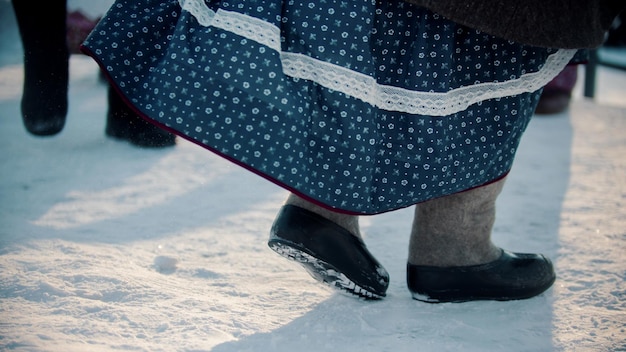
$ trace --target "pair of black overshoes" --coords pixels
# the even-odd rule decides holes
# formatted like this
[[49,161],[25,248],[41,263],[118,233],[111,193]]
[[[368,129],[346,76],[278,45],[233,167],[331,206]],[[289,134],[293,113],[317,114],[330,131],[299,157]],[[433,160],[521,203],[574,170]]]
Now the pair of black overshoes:
[[[389,276],[387,272],[370,253],[361,240],[339,225],[315,213],[293,205],[285,205],[281,209],[272,227],[268,244],[275,252],[288,259],[293,260],[303,265],[312,277],[337,289],[365,299],[379,299],[384,297],[389,283]],[[547,290],[555,282],[555,275],[552,263],[544,255],[511,253],[503,250],[501,256],[496,260],[485,264],[453,267],[438,267],[407,264],[407,285],[414,299],[432,303],[473,301],[478,300],[494,300],[501,301],[531,298]]]
[[285,205],[281,209],[272,227],[268,244],[270,248],[285,258],[298,262],[307,270],[312,277],[336,289],[364,299],[378,299],[385,297],[387,288],[389,284],[389,276],[387,272],[371,254],[361,240],[342,227],[315,213],[293,205]]
[[540,294],[549,288],[554,282],[556,277],[551,261],[542,255],[513,253],[503,250],[499,259],[485,264],[468,266],[448,267],[438,267],[407,264],[407,284],[413,298],[417,300],[434,303],[451,302],[462,302],[478,300],[495,300],[500,301],[526,299]]
[[25,55],[24,66],[24,81],[21,105],[22,118],[24,126],[29,133],[36,136],[52,136],[61,132],[64,127],[68,110],[68,62],[67,53],[61,53],[60,57],[56,57],[46,60],[39,58],[29,57],[35,55]]

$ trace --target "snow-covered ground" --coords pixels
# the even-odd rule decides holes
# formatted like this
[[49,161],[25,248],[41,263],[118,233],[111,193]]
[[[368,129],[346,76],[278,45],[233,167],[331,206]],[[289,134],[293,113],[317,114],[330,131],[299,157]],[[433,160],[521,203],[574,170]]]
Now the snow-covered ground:
[[405,284],[405,264],[412,208],[361,219],[369,248],[390,272],[391,282],[386,300],[368,303],[337,294],[318,285],[302,269],[274,254],[266,245],[268,229],[287,192],[179,138],[177,146],[166,150],[144,150],[105,138],[106,88],[99,80],[95,64],[85,56],[73,56],[71,62],[70,107],[66,129],[53,138],[34,138],[23,129],[19,108],[22,80],[21,47],[9,1],[0,0],[0,350],[33,351],[478,351],[626,351],[626,72],[600,67],[596,100],[582,99],[580,84],[569,113],[534,119],[523,139],[513,171],[498,203],[499,211],[494,236],[496,243],[513,251],[543,252],[555,261],[558,278],[552,290],[527,301],[430,304],[412,301]]

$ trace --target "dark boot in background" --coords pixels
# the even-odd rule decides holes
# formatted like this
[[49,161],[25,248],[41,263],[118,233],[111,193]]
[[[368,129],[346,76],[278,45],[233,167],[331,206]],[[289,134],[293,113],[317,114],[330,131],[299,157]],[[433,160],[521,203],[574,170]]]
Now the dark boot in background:
[[114,138],[128,141],[135,146],[149,148],[159,148],[175,146],[175,135],[168,132],[146,121],[140,117],[126,104],[113,87],[109,85],[108,90],[108,108],[106,128],[105,131],[106,135]]
[[24,126],[30,134],[41,136],[48,136],[57,134],[63,129],[67,115],[68,105],[69,52],[66,43],[66,0],[48,0],[34,4],[28,1],[12,0],[13,5],[24,50],[24,82],[21,106]]

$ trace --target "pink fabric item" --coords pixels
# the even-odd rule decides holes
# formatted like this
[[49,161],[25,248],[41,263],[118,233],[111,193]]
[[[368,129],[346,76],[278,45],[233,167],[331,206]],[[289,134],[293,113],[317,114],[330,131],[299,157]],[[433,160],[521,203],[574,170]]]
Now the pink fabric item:
[[545,86],[544,91],[549,93],[554,92],[560,92],[571,93],[577,81],[577,74],[578,64],[569,64],[556,77]]
[[95,19],[91,19],[79,11],[67,12],[67,20],[66,24],[67,28],[67,44],[70,54],[83,54],[80,50],[80,46],[100,20],[100,18]]

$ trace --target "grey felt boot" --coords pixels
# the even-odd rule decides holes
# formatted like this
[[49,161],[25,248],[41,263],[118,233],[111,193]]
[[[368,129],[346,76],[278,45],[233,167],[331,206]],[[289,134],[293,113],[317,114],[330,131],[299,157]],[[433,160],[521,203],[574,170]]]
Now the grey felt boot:
[[553,284],[555,277],[552,263],[542,255],[512,253],[497,247],[491,242],[491,233],[495,218],[495,201],[502,188],[504,179],[494,183],[468,191],[425,202],[416,206],[414,222],[410,241],[407,268],[407,283],[414,299],[429,302],[460,302],[476,300],[508,300],[529,298],[544,292]]
[[424,265],[445,267],[450,266],[461,266],[481,264],[495,260],[501,255],[501,250],[491,242],[491,233],[495,218],[495,202],[504,185],[504,179],[482,187],[417,204],[415,208],[415,213],[409,248],[409,263],[417,265]]
[[358,220],[358,216],[349,215],[335,212],[314,204],[299,197],[290,192],[285,204],[296,206],[315,213],[331,221],[349,231],[353,235],[361,239],[361,235]]

